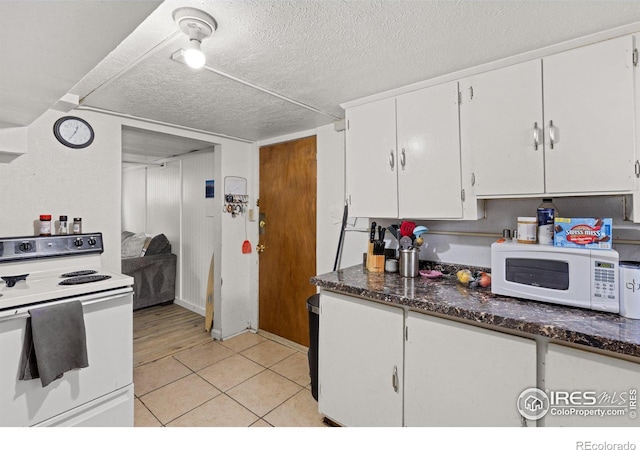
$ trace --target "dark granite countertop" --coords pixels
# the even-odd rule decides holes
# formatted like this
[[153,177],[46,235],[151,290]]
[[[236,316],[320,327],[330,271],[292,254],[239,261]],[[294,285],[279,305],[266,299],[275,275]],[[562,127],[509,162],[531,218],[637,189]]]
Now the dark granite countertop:
[[311,283],[325,289],[405,307],[418,312],[435,313],[484,325],[501,328],[508,332],[512,330],[634,357],[640,357],[640,320],[629,319],[615,314],[500,296],[491,293],[490,288],[472,288],[458,283],[455,273],[458,267],[441,265],[433,267],[445,273],[442,278],[432,279],[421,276],[414,278],[404,278],[395,273],[368,273],[362,264],[311,278]]

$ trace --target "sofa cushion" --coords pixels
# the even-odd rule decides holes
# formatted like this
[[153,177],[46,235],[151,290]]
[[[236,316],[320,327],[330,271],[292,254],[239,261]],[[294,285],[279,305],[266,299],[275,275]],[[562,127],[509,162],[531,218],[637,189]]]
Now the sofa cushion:
[[122,231],[121,234],[121,244],[128,238],[134,235],[135,233],[128,231]]
[[121,250],[121,258],[132,258],[141,256],[142,252],[147,236],[143,233],[138,233],[125,239],[122,243]]
[[169,241],[164,234],[159,234],[153,237],[146,248],[145,256],[149,256],[151,255],[171,253],[171,245]]

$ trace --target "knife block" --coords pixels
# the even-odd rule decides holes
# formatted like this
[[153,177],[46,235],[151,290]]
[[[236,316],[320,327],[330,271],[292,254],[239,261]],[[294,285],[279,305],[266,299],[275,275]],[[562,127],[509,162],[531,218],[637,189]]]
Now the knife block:
[[383,255],[373,255],[373,243],[370,242],[368,246],[367,260],[366,265],[367,271],[375,273],[384,272],[385,256]]

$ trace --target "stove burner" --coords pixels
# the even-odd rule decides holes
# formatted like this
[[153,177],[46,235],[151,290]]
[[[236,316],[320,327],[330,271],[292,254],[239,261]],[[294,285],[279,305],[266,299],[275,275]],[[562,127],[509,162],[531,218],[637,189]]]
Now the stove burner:
[[62,274],[61,277],[67,278],[87,275],[91,275],[97,273],[97,271],[95,270],[79,270],[81,271],[70,272]]
[[1,278],[6,282],[6,286],[10,288],[11,287],[15,286],[15,285],[17,281],[26,280],[29,274],[22,274],[24,275],[12,276],[6,276],[0,277]]
[[71,278],[68,278],[58,283],[60,285],[73,285],[89,283],[96,282],[108,279],[112,277],[108,275],[86,275],[82,276],[79,276]]

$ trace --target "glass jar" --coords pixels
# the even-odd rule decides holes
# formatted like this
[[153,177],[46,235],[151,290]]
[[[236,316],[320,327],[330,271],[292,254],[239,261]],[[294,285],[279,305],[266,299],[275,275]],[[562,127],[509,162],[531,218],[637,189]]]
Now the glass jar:
[[527,244],[535,244],[537,240],[537,217],[518,217],[517,226],[517,242]]
[[40,215],[39,220],[40,218],[40,236],[51,236],[51,215]]
[[59,235],[67,235],[68,233],[68,220],[67,216],[61,215],[59,219],[58,232]]
[[82,232],[82,219],[80,218],[74,218],[73,226],[72,230],[74,235],[75,234],[81,234]]

